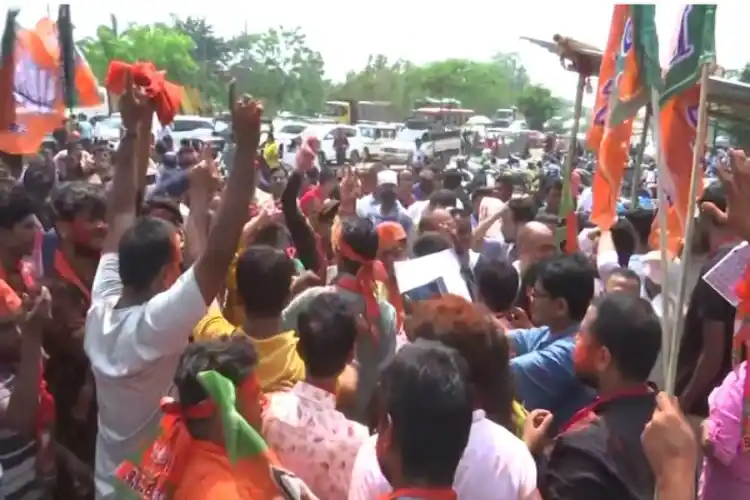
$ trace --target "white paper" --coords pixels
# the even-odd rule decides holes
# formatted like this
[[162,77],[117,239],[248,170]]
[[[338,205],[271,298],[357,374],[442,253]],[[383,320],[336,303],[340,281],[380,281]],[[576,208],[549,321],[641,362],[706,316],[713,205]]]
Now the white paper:
[[418,258],[395,262],[394,269],[395,275],[400,292],[407,295],[411,292],[427,285],[434,285],[443,293],[461,296],[471,301],[468,288],[461,275],[461,269],[458,259],[453,250],[446,250]]
[[750,247],[747,242],[743,242],[732,249],[713,267],[704,275],[702,279],[726,300],[735,307],[737,306],[739,301],[734,288],[742,277],[748,264],[750,264]]

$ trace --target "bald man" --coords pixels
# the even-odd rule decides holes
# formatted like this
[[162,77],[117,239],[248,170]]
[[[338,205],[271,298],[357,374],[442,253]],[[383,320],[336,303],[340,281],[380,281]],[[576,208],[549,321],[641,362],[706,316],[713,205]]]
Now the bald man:
[[520,274],[532,264],[553,256],[558,253],[559,249],[556,244],[554,230],[548,225],[544,223],[535,221],[531,221],[523,225],[518,231],[516,243],[518,250],[519,260],[514,263],[514,267],[518,270]]
[[448,210],[443,208],[436,208],[425,213],[422,217],[419,223],[418,230],[419,234],[430,231],[447,232],[451,234],[451,236],[455,236],[456,223],[454,218]]

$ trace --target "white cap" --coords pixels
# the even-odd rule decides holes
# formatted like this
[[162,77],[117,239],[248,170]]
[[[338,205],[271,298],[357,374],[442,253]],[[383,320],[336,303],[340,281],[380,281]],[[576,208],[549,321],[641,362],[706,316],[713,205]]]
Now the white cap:
[[394,185],[394,186],[398,184],[398,175],[396,171],[390,170],[383,170],[377,173],[377,186],[388,184]]

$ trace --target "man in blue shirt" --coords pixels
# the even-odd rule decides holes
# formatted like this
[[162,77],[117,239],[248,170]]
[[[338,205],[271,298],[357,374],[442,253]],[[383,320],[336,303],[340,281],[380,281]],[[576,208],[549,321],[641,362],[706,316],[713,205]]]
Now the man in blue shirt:
[[356,210],[357,216],[370,219],[376,226],[382,222],[387,221],[391,221],[400,223],[408,235],[411,230],[413,225],[411,218],[407,214],[406,210],[397,199],[397,193],[396,191],[398,179],[397,173],[392,170],[383,170],[377,173],[377,186],[376,191],[372,194],[365,196],[357,201]]
[[533,296],[531,310],[533,320],[536,324],[545,326],[510,331],[507,335],[511,349],[515,355],[510,364],[516,385],[517,398],[525,405],[527,410],[546,409],[553,413],[555,430],[560,428],[578,411],[593,401],[595,394],[593,390],[582,383],[575,375],[573,356],[579,327],[593,296],[594,288],[594,271],[582,256],[559,256],[539,263],[537,280],[532,291]]

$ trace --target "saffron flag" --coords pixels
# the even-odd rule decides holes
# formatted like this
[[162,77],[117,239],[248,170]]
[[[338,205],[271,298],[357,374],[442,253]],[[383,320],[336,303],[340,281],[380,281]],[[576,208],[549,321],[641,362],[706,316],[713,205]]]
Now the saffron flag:
[[[13,93],[15,102],[16,120],[9,128],[0,129],[0,150],[13,154],[32,154],[36,153],[45,136],[63,124],[64,115],[64,97],[62,93],[60,51],[55,23],[46,18],[39,21],[34,29],[19,29],[16,35],[14,80]],[[96,79],[87,64],[76,65],[75,84],[79,104],[83,106],[93,106],[101,104],[102,100],[99,94]]]
[[604,123],[604,131],[598,154],[598,168],[593,184],[593,202],[591,220],[602,230],[609,230],[616,220],[618,202],[625,170],[628,164],[634,117],[637,113],[649,100],[649,86],[659,86],[660,79],[658,67],[658,43],[654,19],[655,13],[655,5],[627,5],[618,7],[625,8],[625,23],[616,59],[615,75],[610,88],[609,102]]
[[587,145],[590,150],[598,153],[604,133],[604,126],[608,111],[610,97],[615,81],[618,55],[629,12],[628,5],[615,5],[612,18],[608,41],[603,55],[599,73],[598,83],[591,123],[587,136]]
[[[700,92],[699,82],[702,66],[715,59],[715,27],[716,5],[687,5],[682,12],[674,41],[669,66],[664,76],[665,86],[660,98],[660,131],[666,175],[662,180],[667,200],[668,238],[668,251],[675,256],[679,251],[687,222],[686,217],[689,205],[696,202],[689,198],[693,159],[693,150],[697,138]],[[659,241],[658,216],[654,221],[651,242]],[[702,193],[702,179],[698,179],[698,197]]]

